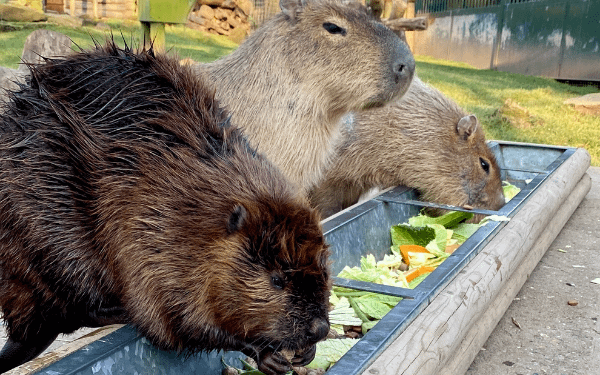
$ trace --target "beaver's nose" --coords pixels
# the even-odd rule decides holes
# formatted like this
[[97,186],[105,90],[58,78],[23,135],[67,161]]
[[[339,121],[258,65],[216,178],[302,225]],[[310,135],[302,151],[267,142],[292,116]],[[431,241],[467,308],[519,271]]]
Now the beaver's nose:
[[330,328],[329,322],[325,319],[321,318],[316,318],[312,321],[309,333],[309,337],[312,341],[316,342],[321,340],[325,338],[329,332]]

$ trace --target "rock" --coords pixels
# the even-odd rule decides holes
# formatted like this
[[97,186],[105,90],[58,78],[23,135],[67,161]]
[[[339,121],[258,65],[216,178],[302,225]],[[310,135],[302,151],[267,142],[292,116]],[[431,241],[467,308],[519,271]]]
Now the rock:
[[220,7],[223,3],[226,0],[198,0],[198,3],[202,5],[206,5],[216,7]]
[[0,66],[0,102],[4,102],[6,98],[6,90],[13,90],[18,88],[17,82],[23,81],[27,74],[27,73],[21,71]]
[[252,13],[253,9],[253,3],[249,0],[235,0],[236,3],[238,8],[243,11],[246,17],[251,15],[250,14]]
[[48,18],[44,13],[34,9],[25,7],[8,5],[4,4],[0,4],[0,17],[3,21],[14,22],[35,22],[46,21]]
[[574,300],[570,300],[566,303],[570,306],[576,306],[578,305],[578,301]]
[[[22,61],[30,63],[40,63],[44,61],[42,57],[60,57],[65,56],[71,53],[72,40],[69,37],[61,33],[44,29],[39,29],[32,32],[27,38],[25,42],[22,57]],[[22,64],[18,67],[20,71],[29,71],[26,65]]]
[[189,17],[188,15],[188,20],[189,20],[188,24],[190,27],[194,27],[196,25],[204,25],[206,21],[206,19],[201,16],[197,13],[190,13]]
[[577,110],[583,113],[599,116],[600,114],[600,93],[592,93],[580,97],[568,99],[564,101],[564,104],[571,105]]
[[214,11],[214,17],[219,20],[224,21],[230,19],[228,18],[233,18],[233,12],[230,10],[222,8],[216,8]]
[[203,18],[207,20],[211,20],[211,19],[215,18],[215,10],[211,7],[207,5],[201,5],[200,10],[199,8],[198,14]]

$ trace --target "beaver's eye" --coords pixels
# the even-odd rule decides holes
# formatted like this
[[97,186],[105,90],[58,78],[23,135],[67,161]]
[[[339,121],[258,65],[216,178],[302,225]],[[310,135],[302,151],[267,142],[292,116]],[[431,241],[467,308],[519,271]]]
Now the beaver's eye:
[[345,36],[347,32],[345,31],[347,30],[333,23],[328,22],[324,22],[326,23],[323,23],[323,28],[332,34],[339,34],[343,36]]
[[283,279],[279,276],[275,275],[271,277],[271,279],[272,285],[277,289],[281,290],[284,289],[285,285],[285,283]]
[[489,163],[485,160],[483,158],[479,158],[480,162],[482,168],[485,172],[489,174]]

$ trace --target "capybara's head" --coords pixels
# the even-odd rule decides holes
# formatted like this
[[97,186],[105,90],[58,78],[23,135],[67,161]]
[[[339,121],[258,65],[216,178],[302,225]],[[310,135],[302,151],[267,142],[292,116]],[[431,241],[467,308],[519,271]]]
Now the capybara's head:
[[309,80],[313,86],[326,88],[327,97],[337,98],[340,103],[350,103],[349,110],[358,110],[367,107],[380,106],[397,96],[402,95],[408,88],[413,76],[415,65],[414,59],[407,45],[392,31],[386,27],[363,6],[357,3],[346,4],[327,0],[281,0],[280,5],[282,12],[274,19],[287,41],[280,53],[285,55],[292,71],[297,74],[299,80]]
[[[486,142],[485,134],[476,116],[471,114],[460,118],[456,124],[447,150],[440,150],[440,158],[438,162],[443,169],[439,169],[439,180],[424,184],[419,188],[425,200],[458,206],[497,210],[503,206],[505,202],[502,186],[500,170],[495,157]],[[477,214],[474,220],[479,220],[483,217]]]
[[398,185],[404,185],[418,190],[424,200],[444,204],[496,210],[505,204],[501,181],[500,170],[493,153],[487,145],[483,129],[474,115],[468,115],[454,102],[437,90],[415,77],[407,93],[401,98],[381,108],[354,114],[345,118],[345,140],[320,186],[312,190],[310,198],[312,205],[318,208],[327,216],[356,202],[361,194],[368,192],[372,188],[385,188]]
[[502,187],[500,171],[494,155],[487,144],[484,132],[475,115],[467,115],[456,103],[436,89],[415,78],[406,95],[388,106],[389,111],[382,111],[377,118],[369,114],[357,121],[367,120],[358,125],[362,130],[370,126],[385,127],[386,133],[382,141],[387,143],[385,159],[382,163],[389,162],[385,169],[391,172],[390,168],[394,168],[398,177],[396,182],[418,189],[424,200],[445,204],[495,210],[503,206],[505,202]]

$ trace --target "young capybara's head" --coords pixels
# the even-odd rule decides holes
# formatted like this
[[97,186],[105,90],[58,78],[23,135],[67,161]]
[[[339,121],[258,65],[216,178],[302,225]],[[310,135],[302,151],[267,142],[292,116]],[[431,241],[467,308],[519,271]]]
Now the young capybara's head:
[[[451,136],[451,142],[442,150],[437,160],[441,168],[437,168],[439,180],[434,180],[435,176],[420,183],[419,189],[424,200],[469,208],[477,208],[493,210],[499,210],[505,203],[505,198],[503,193],[500,170],[495,157],[487,144],[484,132],[476,116],[471,114],[463,117],[458,120]],[[478,214],[470,221],[479,222],[484,216]],[[441,214],[440,210],[431,209],[430,214]]]
[[505,204],[501,181],[500,169],[492,152],[486,142],[484,132],[475,115],[468,115],[454,102],[435,89],[415,77],[407,93],[401,98],[379,109],[358,113],[346,119],[345,140],[321,184],[311,192],[311,203],[327,216],[356,202],[361,194],[368,192],[371,188],[385,188],[398,185],[404,185],[418,190],[424,200],[443,204],[497,210]]

